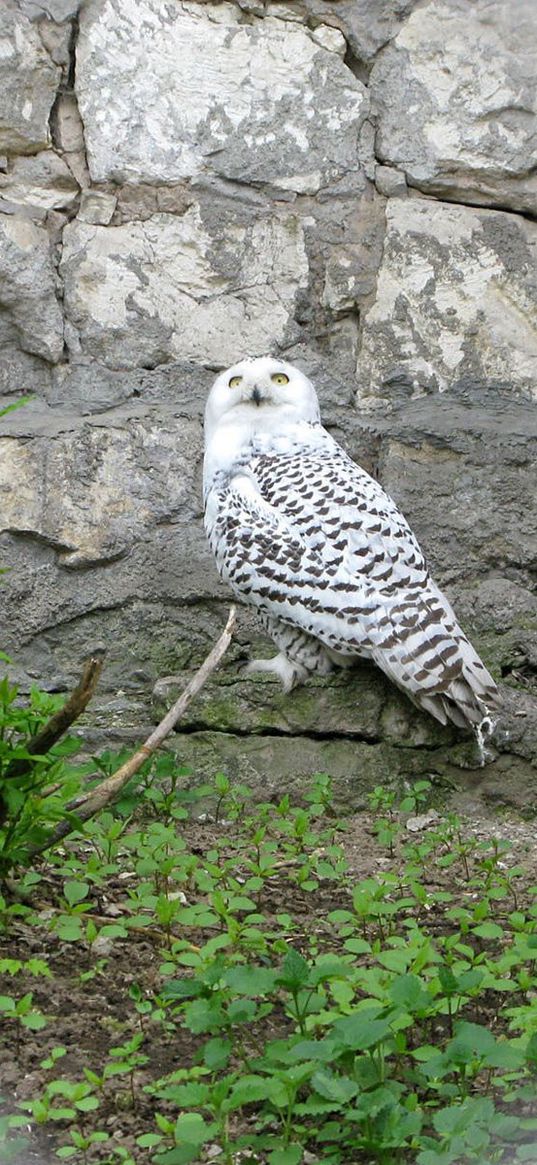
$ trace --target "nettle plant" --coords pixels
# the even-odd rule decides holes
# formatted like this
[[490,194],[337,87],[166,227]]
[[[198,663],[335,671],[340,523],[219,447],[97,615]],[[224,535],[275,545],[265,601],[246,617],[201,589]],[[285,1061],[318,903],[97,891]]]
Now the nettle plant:
[[[0,680],[0,884],[11,871],[29,866],[33,852],[38,851],[57,822],[65,818],[67,804],[81,789],[90,766],[74,764],[71,759],[81,746],[78,740],[68,735],[42,754],[33,743],[61,706],[63,698],[32,688],[28,698],[21,702],[18,687],[4,675]],[[0,662],[10,662],[4,654],[0,652]]]
[[[27,863],[31,848],[40,844],[46,835],[47,828],[60,817],[64,802],[80,788],[81,774],[72,771],[66,772],[65,757],[80,747],[78,742],[65,741],[46,756],[32,755],[27,743],[56,711],[59,703],[58,699],[33,689],[27,703],[22,706],[18,699],[18,687],[5,676],[0,681],[0,880],[13,868]],[[7,663],[7,657],[1,654],[0,659]]]
[[[195,953],[180,941],[174,950],[175,960],[189,972],[166,983],[161,998],[168,1013],[201,1040],[196,1062],[149,1087],[152,1095],[180,1110],[175,1123],[168,1115],[158,1114],[162,1151],[154,1158],[163,1165],[202,1159],[202,1144],[216,1140],[227,1163],[246,1151],[275,1165],[304,1161],[304,1151],[324,1162],[412,1160],[424,1165],[504,1159],[504,1146],[509,1145],[510,1160],[530,1160],[528,1144],[516,1145],[537,1131],[535,1078],[537,1041],[528,1031],[528,1012],[510,1008],[507,1028],[502,1002],[531,977],[535,987],[535,907],[526,917],[506,920],[503,951],[492,953],[489,940],[497,937],[483,926],[481,910],[468,932],[435,936],[417,920],[424,906],[421,895],[415,900],[404,870],[345,887],[353,906],[333,911],[304,954],[288,942],[278,962],[279,942],[266,945],[272,966],[252,960],[250,952],[213,937]],[[259,1039],[268,1020],[282,1029],[277,1038]],[[320,944],[332,948],[311,954]],[[490,1030],[491,1014],[499,1034]],[[416,878],[414,854],[411,877]],[[534,1023],[537,1011],[529,1004]],[[446,891],[442,907],[451,900]]]
[[[131,983],[124,991],[121,1032],[114,1030],[104,1062],[81,1065],[78,1077],[61,1075],[64,1048],[52,1047],[42,1065],[48,1079],[38,1095],[22,1103],[6,1124],[29,1120],[57,1131],[57,1157],[86,1162],[169,1165],[208,1160],[293,1165],[305,1162],[434,1165],[534,1161],[537,1136],[537,892],[501,842],[481,842],[453,815],[441,818],[424,834],[411,836],[403,828],[405,816],[422,807],[430,791],[422,781],[400,801],[387,790],[374,790],[370,828],[379,843],[382,862],[373,878],[354,879],[345,854],[345,826],[334,813],[329,778],[319,776],[303,803],[256,804],[246,786],[236,788],[221,774],[201,791],[219,818],[202,847],[184,823],[195,794],[185,791],[171,755],[147,769],[140,788],[128,791],[114,813],[100,813],[49,865],[56,887],[42,942],[51,934],[80,951],[80,982],[104,993],[109,975],[97,939],[105,939],[129,959],[129,946],[149,934],[157,955],[150,983]],[[6,1005],[8,1023],[19,1026],[19,1043],[31,1027],[32,1000],[25,991],[21,1013]],[[110,884],[118,885],[113,918],[104,920],[95,903]],[[159,1065],[162,1048],[174,1049],[175,1067],[163,1075]],[[119,1137],[122,1111],[130,1112],[130,1140]],[[21,965],[14,973],[22,979],[31,970]]]

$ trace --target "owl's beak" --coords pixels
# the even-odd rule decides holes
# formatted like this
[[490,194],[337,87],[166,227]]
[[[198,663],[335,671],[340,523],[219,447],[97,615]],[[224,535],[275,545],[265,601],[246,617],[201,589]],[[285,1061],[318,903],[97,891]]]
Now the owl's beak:
[[256,385],[253,390],[251,397],[251,399],[258,407],[261,403],[263,398],[260,390],[258,386]]

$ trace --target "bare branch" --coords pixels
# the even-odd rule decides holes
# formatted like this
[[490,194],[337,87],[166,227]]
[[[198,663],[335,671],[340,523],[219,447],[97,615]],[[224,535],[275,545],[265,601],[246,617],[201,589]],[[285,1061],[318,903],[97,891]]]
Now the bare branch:
[[103,780],[89,793],[70,802],[66,807],[66,812],[75,816],[76,820],[68,819],[61,821],[45,841],[30,851],[30,858],[51,848],[59,841],[77,828],[77,823],[86,821],[117,798],[122,789],[148,758],[154,754],[181,718],[190,702],[199,692],[220,662],[228,648],[235,628],[236,610],[232,607],[224,630],[219,639],[201,666],[192,678],[183,692],[142,746],[134,753],[132,757],[113,774]]
[[[37,734],[24,743],[24,747],[32,758],[45,755],[84,711],[95,691],[104,661],[105,651],[96,652],[85,664],[81,679],[63,706],[54,714]],[[22,759],[11,762],[3,777],[8,779],[20,777],[32,770],[33,759]]]

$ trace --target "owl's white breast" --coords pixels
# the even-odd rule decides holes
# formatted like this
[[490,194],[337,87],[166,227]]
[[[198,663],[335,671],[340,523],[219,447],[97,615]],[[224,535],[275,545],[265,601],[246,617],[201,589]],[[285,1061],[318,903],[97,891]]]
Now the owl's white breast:
[[224,415],[212,429],[206,432],[204,467],[204,491],[206,498],[216,476],[223,473],[229,478],[246,464],[252,456],[266,453],[285,454],[299,448],[312,449],[327,439],[327,435],[321,427],[297,418],[294,408],[263,406],[259,409],[249,404],[238,406]]

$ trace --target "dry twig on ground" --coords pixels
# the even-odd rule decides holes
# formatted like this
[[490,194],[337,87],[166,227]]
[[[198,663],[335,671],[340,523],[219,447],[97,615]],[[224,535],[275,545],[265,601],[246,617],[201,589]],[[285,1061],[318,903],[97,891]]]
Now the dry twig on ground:
[[96,689],[105,657],[105,651],[96,651],[85,664],[81,679],[65,703],[47,722],[36,735],[24,742],[24,748],[30,754],[30,758],[13,761],[4,774],[4,780],[24,776],[31,770],[33,762],[32,758],[45,755],[60,739],[86,708]]
[[231,607],[225,628],[217,642],[201,666],[192,678],[180,696],[148,738],[125,764],[110,776],[104,779],[88,793],[73,800],[66,807],[66,813],[74,816],[61,820],[46,840],[30,852],[30,858],[49,849],[77,828],[77,823],[86,821],[117,798],[120,792],[147,759],[155,753],[184,713],[191,700],[196,696],[220,662],[228,648],[233,635],[236,619],[235,607]]

